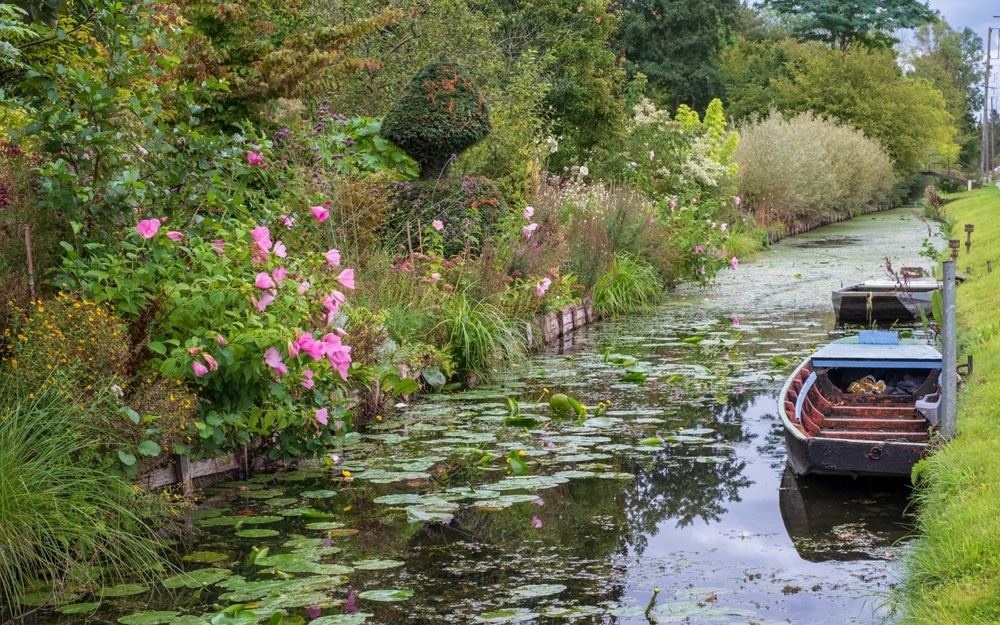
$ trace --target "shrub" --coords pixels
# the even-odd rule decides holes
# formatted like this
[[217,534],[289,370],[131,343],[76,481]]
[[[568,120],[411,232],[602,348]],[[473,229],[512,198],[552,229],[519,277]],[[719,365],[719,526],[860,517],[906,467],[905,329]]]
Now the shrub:
[[758,225],[768,226],[780,221],[787,225],[821,218],[838,211],[852,211],[879,200],[891,189],[894,179],[891,161],[885,149],[858,130],[830,120],[825,120],[807,112],[786,120],[774,111],[766,118],[755,120],[740,128],[741,140],[733,158],[740,164],[738,178],[743,207],[756,217]]
[[133,487],[129,480],[97,470],[85,460],[93,457],[93,450],[111,443],[108,432],[80,418],[78,406],[85,399],[78,397],[67,402],[67,395],[51,387],[30,395],[9,382],[0,385],[5,404],[0,410],[0,507],[4,516],[0,528],[0,618],[17,616],[17,598],[26,593],[42,593],[41,600],[48,603],[126,579],[152,581],[160,579],[167,564],[159,553],[163,546],[157,535],[170,529],[170,516],[162,502]]
[[421,180],[439,179],[455,157],[484,138],[492,130],[486,102],[478,92],[464,68],[450,60],[442,60],[428,65],[418,73],[382,122],[382,135],[402,149],[419,164]]
[[495,305],[485,300],[473,300],[464,291],[442,299],[439,307],[441,320],[434,330],[438,344],[447,345],[457,372],[469,386],[495,379],[501,369],[524,359],[526,352],[526,338],[513,321],[506,318]]

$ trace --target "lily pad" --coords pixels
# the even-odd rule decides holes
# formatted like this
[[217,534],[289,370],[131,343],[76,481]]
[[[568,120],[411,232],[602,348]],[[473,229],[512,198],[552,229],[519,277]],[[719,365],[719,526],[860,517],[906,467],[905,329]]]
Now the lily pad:
[[281,489],[266,489],[264,490],[253,490],[240,493],[241,497],[252,499],[272,499],[284,495],[285,491]]
[[534,619],[540,616],[539,613],[530,611],[524,608],[505,608],[481,614],[476,617],[476,621],[484,623],[513,623],[526,621]]
[[560,584],[535,584],[520,586],[512,589],[511,594],[514,598],[521,599],[534,598],[548,596],[558,594],[566,590],[567,586]]
[[96,610],[101,606],[101,602],[88,602],[86,603],[79,603],[71,604],[59,607],[54,611],[64,614],[79,614],[91,612]]
[[377,559],[368,559],[354,562],[352,565],[355,569],[362,570],[380,570],[400,567],[406,563],[398,560],[391,560],[385,559],[381,560]]
[[339,491],[327,489],[320,489],[316,490],[308,490],[300,493],[301,497],[312,499],[322,499],[331,498],[339,494]]
[[162,583],[167,589],[174,589],[186,586],[189,588],[195,589],[214,584],[233,575],[232,571],[227,569],[215,568],[206,568],[180,574],[163,580]]
[[266,538],[280,535],[279,530],[267,529],[248,529],[244,530],[236,531],[236,536],[243,538]]
[[361,592],[357,596],[360,598],[372,601],[383,602],[390,602],[407,600],[413,595],[413,591],[406,589],[379,589]]
[[119,597],[135,595],[145,593],[149,591],[149,587],[141,584],[123,584],[102,588],[95,593],[102,598]]
[[320,521],[320,522],[307,523],[306,528],[312,530],[336,530],[344,527],[344,523],[332,521]]
[[182,560],[187,562],[206,563],[212,563],[230,560],[230,556],[224,553],[207,551],[197,551],[182,557]]
[[605,610],[599,607],[583,605],[585,606],[578,606],[567,607],[557,606],[546,606],[541,612],[542,616],[553,618],[570,618],[575,619],[581,617],[603,614]]
[[267,505],[275,507],[284,507],[293,504],[297,501],[297,498],[289,497],[278,497],[269,499],[264,502]]
[[147,612],[142,612],[119,618],[117,622],[126,625],[166,625],[175,617],[179,616],[181,612],[173,611],[151,611]]

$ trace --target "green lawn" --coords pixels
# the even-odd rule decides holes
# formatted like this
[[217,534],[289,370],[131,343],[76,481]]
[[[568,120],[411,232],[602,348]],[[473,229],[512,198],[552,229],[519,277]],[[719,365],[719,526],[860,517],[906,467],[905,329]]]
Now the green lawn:
[[[903,583],[902,623],[940,624],[1000,623],[1000,233],[1000,189],[994,186],[958,195],[958,200],[945,206],[945,213],[957,221],[956,235],[963,241],[956,269],[968,278],[957,290],[959,363],[964,363],[969,353],[974,357],[974,370],[960,389],[958,407],[959,437],[936,452],[928,461],[918,493],[918,537]],[[971,253],[965,253],[965,224],[974,224]],[[987,261],[992,261],[995,271],[987,273]]]

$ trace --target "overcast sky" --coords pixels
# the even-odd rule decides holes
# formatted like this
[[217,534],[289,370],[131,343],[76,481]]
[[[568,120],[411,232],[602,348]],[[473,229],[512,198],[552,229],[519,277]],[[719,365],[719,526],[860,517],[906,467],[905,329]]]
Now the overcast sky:
[[1000,2],[977,0],[930,0],[928,3],[931,8],[941,13],[949,24],[956,30],[961,30],[966,27],[970,28],[985,41],[988,27],[1000,27],[1000,18],[994,19],[993,15],[1000,15]]

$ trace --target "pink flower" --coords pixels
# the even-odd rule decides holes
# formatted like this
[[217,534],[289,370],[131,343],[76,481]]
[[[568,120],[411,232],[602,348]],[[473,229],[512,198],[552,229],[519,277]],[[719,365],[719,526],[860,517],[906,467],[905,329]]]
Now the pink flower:
[[542,522],[538,517],[533,515],[531,521],[532,526],[537,529],[541,528],[542,526]]
[[305,291],[309,289],[311,285],[310,282],[306,281],[301,283],[297,289],[299,294],[304,294]]
[[733,200],[735,205],[738,206],[740,206],[741,202],[741,200],[740,196],[734,196]]
[[537,498],[531,501],[530,503],[540,506],[544,505],[544,501],[541,497],[537,497]]
[[225,346],[226,342],[225,338],[220,334],[216,334],[216,340],[217,344],[221,347]]
[[443,230],[444,226],[442,221],[440,220],[433,220],[432,222],[432,226],[436,231],[440,231]]
[[184,235],[180,232],[176,231],[169,231],[166,235],[168,238],[174,241],[178,241],[182,239]]
[[703,266],[696,270],[696,274],[701,275],[705,275],[706,271],[704,265]]
[[136,228],[137,232],[146,239],[154,238],[160,226],[160,221],[156,219],[148,219],[138,222]]
[[316,409],[315,416],[316,421],[324,425],[328,425],[328,412],[327,408]]
[[345,287],[351,289],[355,289],[354,270],[350,268],[344,270],[338,275],[337,280]]
[[262,155],[252,151],[248,151],[246,157],[249,164],[254,165],[258,165],[262,168],[267,168],[268,164],[263,162]]
[[523,215],[524,219],[531,219],[534,214],[534,208],[530,205],[523,208]]
[[720,225],[720,230],[721,232],[725,232],[727,229],[727,222],[726,224],[725,222]]
[[296,339],[296,343],[299,349],[306,353],[315,360],[322,358],[325,352],[325,344],[321,341],[316,341],[311,334],[303,334]]
[[277,257],[282,258],[287,258],[287,251],[286,246],[282,243],[283,242],[279,240],[274,243],[273,252]]
[[704,249],[701,245],[696,245],[693,249],[695,253],[703,253]]
[[264,292],[261,297],[257,302],[256,307],[259,312],[263,312],[269,304],[275,300],[275,296],[273,292],[269,290]]
[[348,336],[348,334],[343,328],[337,327],[333,329],[335,330],[334,331],[339,337],[343,338]]
[[432,283],[434,283],[441,279],[441,274],[436,272],[431,274],[430,279]]
[[331,249],[326,252],[325,257],[327,262],[331,265],[336,266],[340,265],[341,259],[339,250],[335,249]]
[[270,250],[272,246],[269,229],[265,226],[257,226],[251,231],[252,237],[261,250],[265,251],[265,252]]
[[728,352],[725,352],[722,357],[723,360],[726,361],[730,360],[730,357]]
[[734,315],[732,318],[732,325],[734,326],[738,326],[740,325],[740,321],[738,317]]
[[286,228],[291,229],[295,222],[294,218],[284,214],[280,216],[280,219]]
[[737,394],[742,394],[745,392],[745,388],[743,384],[741,384],[736,390]]
[[282,265],[272,270],[271,275],[276,284],[280,285],[287,276],[288,274],[287,269]]
[[168,216],[162,216],[158,219],[161,224],[166,222],[168,220]]
[[272,368],[280,376],[286,375],[288,373],[287,368],[283,362],[280,354],[273,346],[264,351],[264,358],[265,364]]
[[288,351],[290,358],[296,358],[299,353],[299,347],[297,341],[288,341],[287,346]]
[[541,298],[546,292],[551,285],[551,279],[545,277],[536,287],[536,295]]
[[343,380],[347,381],[347,372],[352,360],[350,356],[351,347],[343,345],[340,337],[333,333],[329,333],[323,336],[323,342],[326,346],[325,353],[327,359],[331,365],[341,376]]
[[213,357],[206,353],[205,352],[202,356],[207,364],[210,370],[214,371],[218,370],[218,363]]
[[733,256],[730,262],[730,265],[731,269],[735,270],[739,263],[738,257]]
[[192,362],[193,371],[196,377],[200,378],[206,374],[209,370],[204,365],[198,362]]
[[256,275],[255,285],[257,288],[264,289],[270,289],[276,286],[274,282],[270,276],[265,272],[261,272]]
[[225,246],[224,240],[220,239],[212,243],[212,246],[216,253],[220,256],[224,255],[224,244]]
[[654,159],[655,154],[654,151],[651,150],[649,153],[649,159],[651,163]]
[[325,221],[329,216],[329,210],[322,206],[311,206],[311,211],[315,218],[320,222]]
[[531,238],[532,234],[538,227],[538,223],[531,223],[531,224],[524,226],[522,229],[523,236],[526,238]]
[[312,389],[315,383],[313,379],[314,374],[311,370],[307,369],[302,372],[303,379],[301,385],[307,389]]

